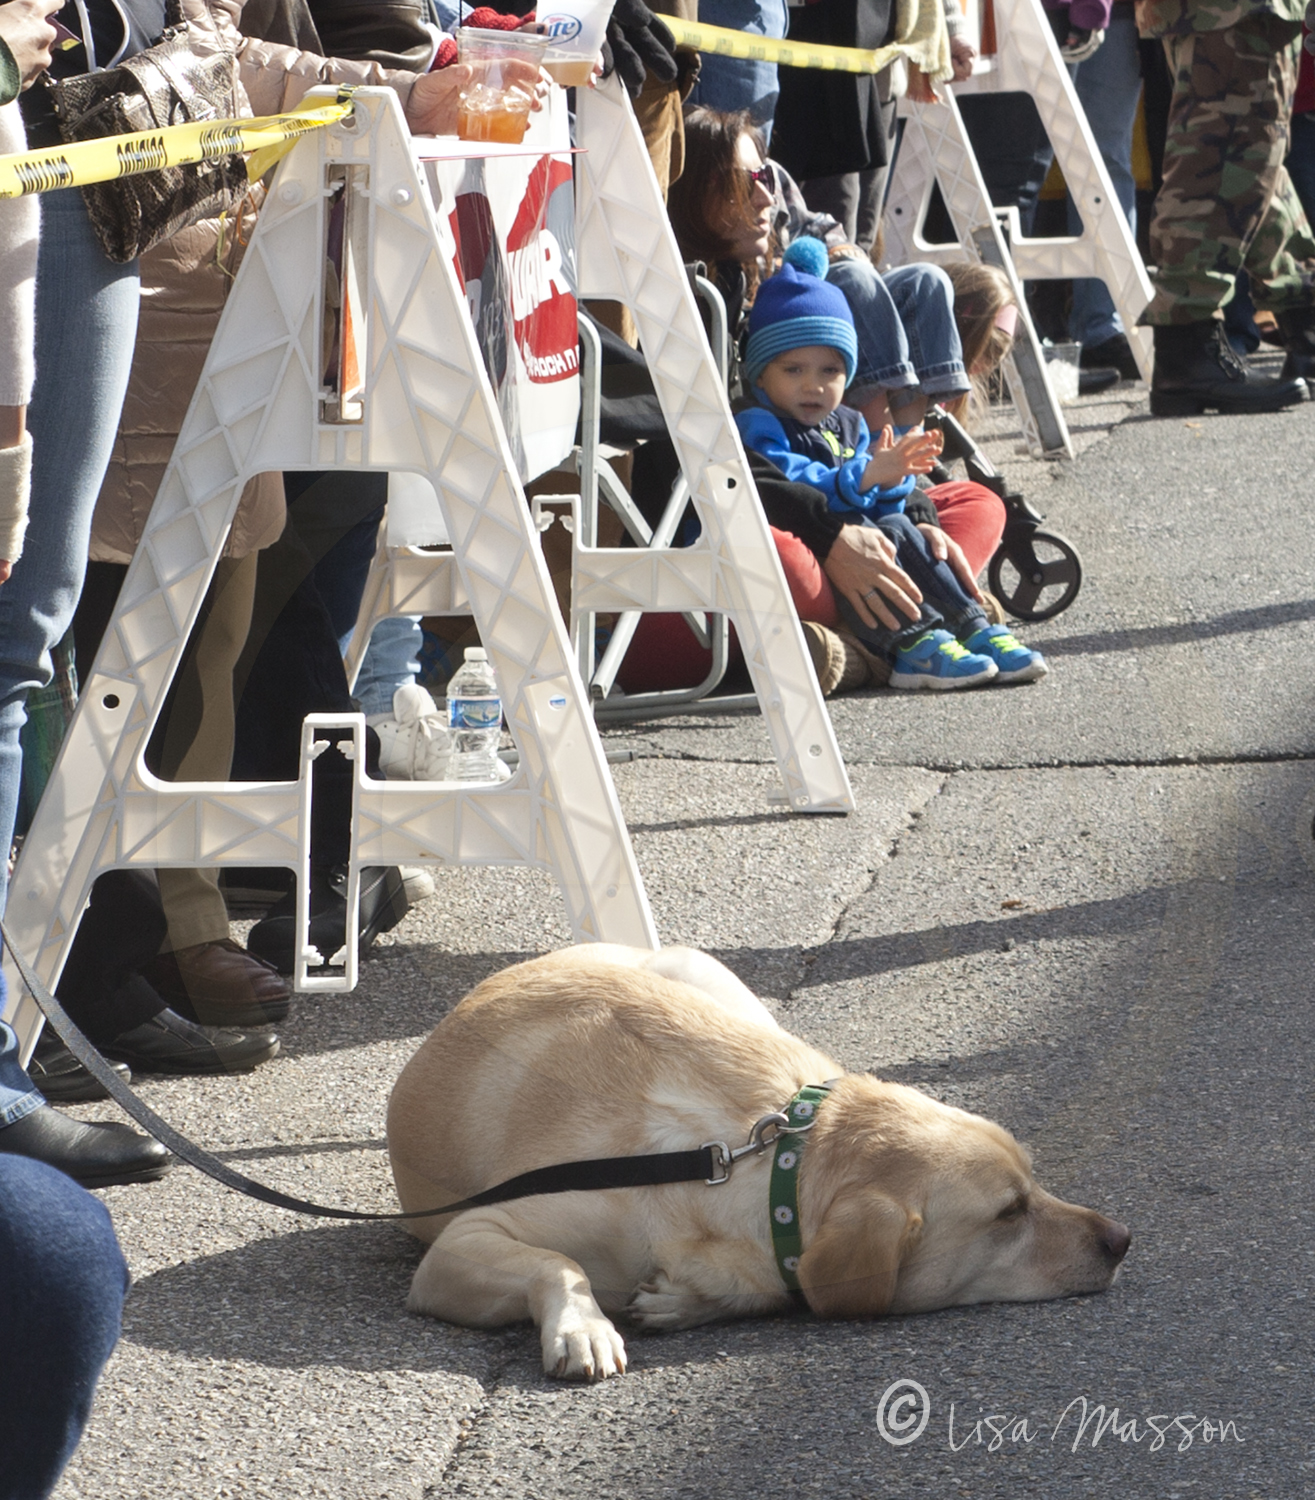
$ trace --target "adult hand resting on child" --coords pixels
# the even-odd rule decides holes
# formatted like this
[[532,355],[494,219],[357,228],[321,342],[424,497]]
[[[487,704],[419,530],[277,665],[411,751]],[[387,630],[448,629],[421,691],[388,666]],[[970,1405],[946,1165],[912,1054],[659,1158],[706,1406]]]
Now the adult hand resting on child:
[[971,566],[959,544],[938,527],[929,523],[919,523],[918,528],[927,538],[930,549],[936,560],[947,562],[965,591],[979,602],[984,603],[984,597],[978,585]]
[[890,629],[898,629],[900,623],[891,605],[911,620],[918,620],[922,593],[895,561],[896,547],[877,527],[850,523],[843,527],[821,564],[829,581],[849,602],[865,626],[875,628],[878,622]]

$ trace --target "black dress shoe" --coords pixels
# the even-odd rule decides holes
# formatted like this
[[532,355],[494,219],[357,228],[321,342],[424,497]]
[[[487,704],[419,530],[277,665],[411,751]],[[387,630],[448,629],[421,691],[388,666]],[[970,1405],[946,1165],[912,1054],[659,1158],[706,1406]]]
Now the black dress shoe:
[[1093,345],[1084,344],[1080,357],[1080,366],[1084,369],[1114,368],[1123,380],[1140,380],[1141,374],[1133,351],[1127,336],[1120,333]]
[[1150,401],[1152,416],[1192,416],[1211,408],[1223,414],[1274,412],[1308,400],[1308,389],[1302,378],[1271,378],[1259,374],[1233,351],[1220,320],[1210,319],[1183,325],[1157,325],[1154,330],[1155,364]]
[[1079,369],[1079,395],[1083,396],[1097,393],[1117,385],[1120,379],[1120,372],[1115,368],[1084,368]]
[[[361,951],[368,947],[380,933],[390,930],[400,922],[409,908],[402,877],[396,867],[365,867],[360,870],[360,910],[359,939]],[[326,966],[345,944],[347,868],[337,867],[330,870],[312,870],[310,940]],[[248,950],[274,966],[282,974],[293,973],[296,937],[295,890],[274,906],[267,917],[252,928],[247,939]]]
[[204,1028],[193,1024],[167,1008],[159,1014],[114,1038],[101,1049],[107,1056],[127,1063],[135,1074],[212,1075],[249,1071],[278,1055],[280,1039],[272,1033],[248,1034],[235,1030]]
[[82,1123],[67,1117],[45,1104],[16,1122],[0,1129],[0,1151],[41,1161],[69,1175],[87,1189],[159,1180],[174,1162],[171,1155],[161,1143],[122,1124],[109,1122]]
[[[98,1101],[109,1097],[108,1090],[80,1063],[52,1030],[48,1026],[42,1033],[26,1070],[33,1083],[47,1100],[63,1102],[81,1102]],[[131,1081],[130,1069],[122,1063],[112,1062],[109,1066],[127,1083]]]

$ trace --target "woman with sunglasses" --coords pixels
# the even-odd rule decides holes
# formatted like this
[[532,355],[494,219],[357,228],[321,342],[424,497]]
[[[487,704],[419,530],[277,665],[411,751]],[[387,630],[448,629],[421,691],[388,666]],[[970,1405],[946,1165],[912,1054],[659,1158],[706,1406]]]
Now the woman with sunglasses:
[[[873,414],[875,432],[888,422],[916,426],[932,399],[963,405],[970,389],[955,321],[950,277],[934,266],[905,266],[883,278],[865,257],[846,257],[841,226],[827,216],[810,214],[789,175],[765,158],[762,138],[744,113],[729,114],[698,107],[686,114],[686,170],[669,193],[669,214],[684,260],[703,262],[726,302],[728,327],[734,344],[770,255],[785,241],[805,231],[826,242],[833,255],[828,277],[844,293],[854,315],[859,341],[858,371],[845,400]],[[841,524],[841,517],[816,506],[807,486],[791,485],[763,459],[751,457],[755,479],[800,619],[829,633],[838,620],[835,593],[845,596],[865,625],[898,628],[897,613],[916,619],[919,592],[895,561],[894,552],[875,528]],[[1003,504],[985,487],[965,481],[937,486],[909,508],[939,558],[949,561],[967,591],[977,596],[976,578],[998,545],[1004,522]],[[617,680],[627,692],[690,685],[706,676],[707,660],[678,616],[647,615]],[[635,465],[636,497],[642,508],[667,494],[677,466],[668,444],[653,443],[638,451]],[[837,660],[838,646],[806,628],[817,659]]]

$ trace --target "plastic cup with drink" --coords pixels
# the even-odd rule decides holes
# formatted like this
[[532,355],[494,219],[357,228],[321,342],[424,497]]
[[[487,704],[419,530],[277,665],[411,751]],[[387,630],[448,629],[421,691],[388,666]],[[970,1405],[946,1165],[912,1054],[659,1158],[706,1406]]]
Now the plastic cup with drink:
[[613,0],[550,0],[549,4],[540,4],[536,18],[549,43],[543,62],[544,68],[563,87],[582,87],[588,85],[605,38],[607,25],[613,6]]
[[510,144],[520,144],[527,128],[534,92],[522,83],[510,81],[505,74],[508,62],[528,63],[536,69],[542,66],[549,41],[546,36],[523,31],[502,31],[465,27],[457,31],[458,60],[472,66],[472,79],[459,98],[457,132],[461,140]]

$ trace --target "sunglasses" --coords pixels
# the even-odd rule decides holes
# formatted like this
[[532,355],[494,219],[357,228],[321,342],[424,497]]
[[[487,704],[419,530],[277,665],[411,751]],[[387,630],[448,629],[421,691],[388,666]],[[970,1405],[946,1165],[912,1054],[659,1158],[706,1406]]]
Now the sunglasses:
[[773,176],[770,167],[765,164],[757,169],[743,169],[748,180],[749,191],[751,192],[755,186],[760,186],[770,193],[774,190]]

